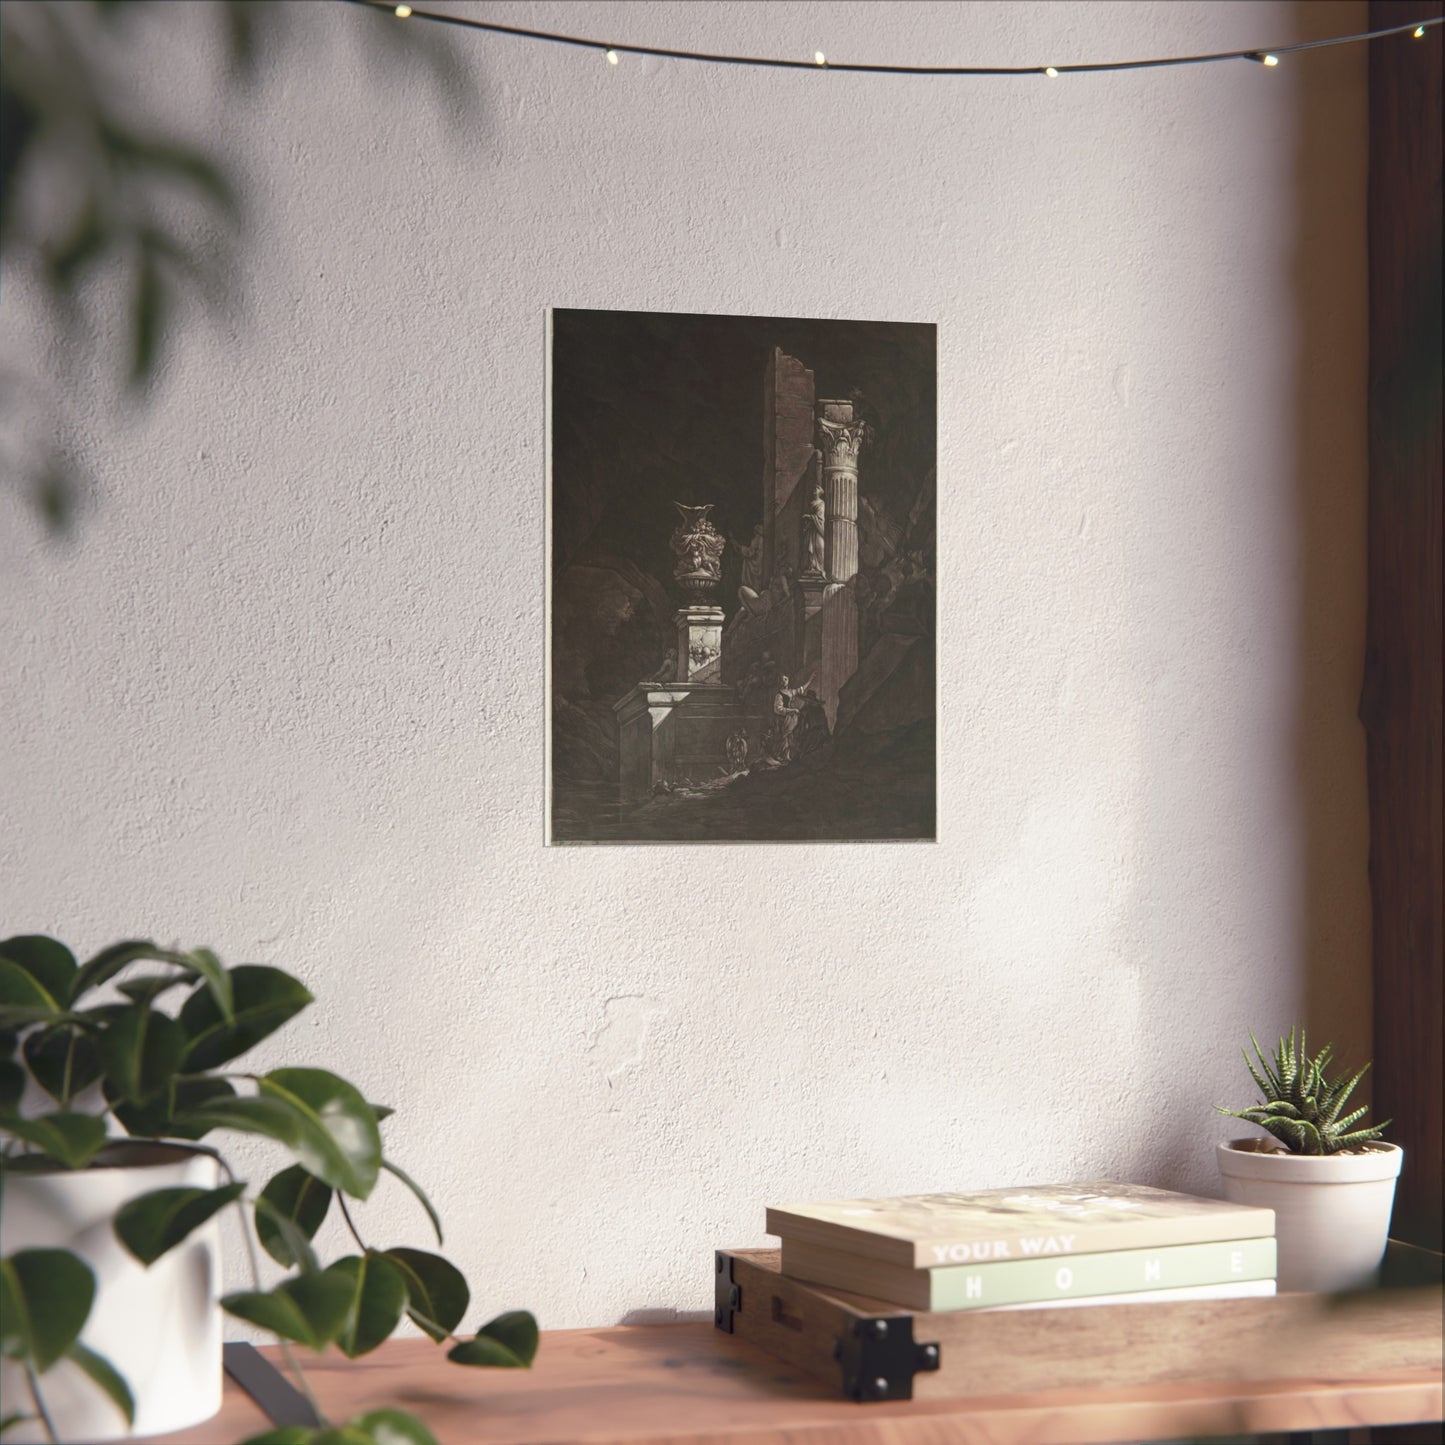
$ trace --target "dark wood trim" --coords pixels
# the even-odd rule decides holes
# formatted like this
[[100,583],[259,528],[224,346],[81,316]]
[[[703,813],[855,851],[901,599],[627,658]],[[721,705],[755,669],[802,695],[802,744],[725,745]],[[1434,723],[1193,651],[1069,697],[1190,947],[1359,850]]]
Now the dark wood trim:
[[[1407,1152],[1392,1225],[1396,1236],[1439,1250],[1442,1246],[1442,939],[1442,372],[1442,32],[1437,28],[1418,41],[1406,36],[1374,42],[1369,46],[1369,452],[1367,645],[1360,714],[1367,735],[1372,905],[1375,1118],[1394,1118],[1387,1134]],[[1440,0],[1371,0],[1371,29],[1440,16]]]

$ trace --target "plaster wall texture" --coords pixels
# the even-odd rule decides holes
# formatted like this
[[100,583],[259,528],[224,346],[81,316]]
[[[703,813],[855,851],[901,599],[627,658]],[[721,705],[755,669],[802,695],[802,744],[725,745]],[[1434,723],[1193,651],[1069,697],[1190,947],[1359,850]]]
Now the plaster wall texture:
[[[1113,1176],[1217,1193],[1212,1145],[1233,1131],[1210,1107],[1247,1097],[1238,1047],[1250,1027],[1271,1038],[1305,1011],[1351,1061],[1369,1050],[1369,948],[1364,753],[1355,711],[1364,635],[1365,53],[1071,78],[907,79],[693,67],[447,32],[476,107],[361,43],[383,16],[301,4],[253,91],[229,88],[203,6],[149,21],[136,84],[156,119],[213,144],[247,186],[250,223],[227,320],[188,315],[149,408],[132,407],[94,375],[56,395],[61,424],[94,486],[72,539],[57,543],[15,491],[0,497],[0,913],[7,931],[54,931],[84,951],[137,932],[297,971],[320,1001],[255,1058],[330,1066],[394,1108],[389,1150],[435,1197],[479,1315],[525,1305],[553,1328],[706,1309],[713,1246],[760,1244],[766,1202]],[[940,841],[934,845],[544,849],[544,354],[548,305],[931,321],[940,325]],[[804,57],[1029,64],[1227,49],[1364,29],[1364,5],[455,3],[453,11],[626,41]],[[6,277],[5,355],[38,373],[61,359],[37,298]],[[361,1218],[380,1244],[427,1241],[411,1197],[383,1184]],[[245,1141],[235,1152],[258,1183],[270,1165]],[[95,294],[118,335],[126,298]]]

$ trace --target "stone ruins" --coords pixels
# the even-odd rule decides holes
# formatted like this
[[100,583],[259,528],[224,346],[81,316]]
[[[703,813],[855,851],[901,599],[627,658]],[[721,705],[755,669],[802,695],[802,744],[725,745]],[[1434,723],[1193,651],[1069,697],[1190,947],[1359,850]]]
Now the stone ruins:
[[[865,464],[871,433],[850,400],[815,398],[813,371],[775,346],[765,372],[763,519],[749,543],[733,543],[742,560],[742,580],[736,598],[719,599],[726,540],[711,521],[712,506],[676,506],[680,519],[671,539],[680,604],[675,616],[677,651],[652,678],[642,680],[614,705],[619,735],[619,789],[624,803],[675,789],[710,785],[749,769],[787,767],[821,748],[867,697],[859,684],[860,644],[876,642],[860,614],[859,476],[860,458]],[[872,673],[886,679],[901,653],[895,645]]]

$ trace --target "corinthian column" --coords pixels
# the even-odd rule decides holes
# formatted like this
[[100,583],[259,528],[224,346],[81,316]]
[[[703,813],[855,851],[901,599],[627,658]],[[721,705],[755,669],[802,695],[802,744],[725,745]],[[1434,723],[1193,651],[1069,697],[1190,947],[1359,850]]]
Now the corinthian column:
[[845,583],[858,572],[857,514],[858,508],[858,454],[866,438],[866,423],[854,419],[852,402],[844,400],[822,400],[817,403],[816,440],[821,453],[827,518],[826,565],[829,581],[836,583]]

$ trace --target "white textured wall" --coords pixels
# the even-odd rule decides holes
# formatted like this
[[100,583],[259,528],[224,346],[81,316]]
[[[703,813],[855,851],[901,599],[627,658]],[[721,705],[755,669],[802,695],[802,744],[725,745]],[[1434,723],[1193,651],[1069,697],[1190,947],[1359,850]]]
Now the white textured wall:
[[[1242,1098],[1244,1030],[1278,1031],[1305,1007],[1353,1059],[1369,1048],[1364,747],[1354,718],[1364,620],[1364,54],[1354,49],[1287,62],[1059,79],[895,79],[693,68],[452,33],[482,100],[472,122],[417,76],[398,77],[355,41],[358,28],[392,22],[339,6],[304,5],[253,95],[225,89],[197,6],[149,34],[154,113],[221,147],[253,197],[236,322],[189,324],[149,412],[115,411],[92,390],[58,396],[96,486],[74,541],[57,545],[11,491],[0,496],[0,926],[57,932],[85,950],[136,931],[294,969],[321,999],[260,1060],[327,1064],[395,1107],[391,1152],[433,1190],[481,1310],[527,1305],[552,1327],[707,1305],[712,1247],[762,1242],[762,1206],[782,1199],[1118,1175],[1212,1191],[1216,1103]],[[941,841],[930,846],[543,849],[544,312],[549,305],[935,321],[939,324]],[[980,3],[454,4],[501,20],[659,44],[880,61],[1061,62],[1228,48],[1363,28],[1363,5]],[[11,363],[42,369],[48,332],[20,285],[6,278],[2,337]],[[384,1184],[363,1215],[379,1243],[426,1242],[411,1198]]]

